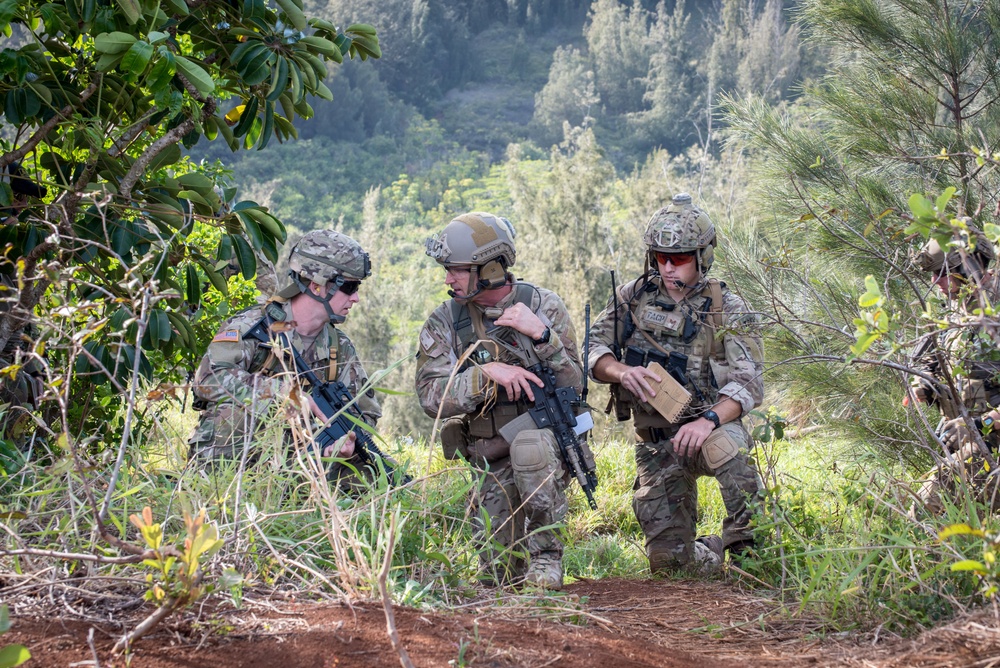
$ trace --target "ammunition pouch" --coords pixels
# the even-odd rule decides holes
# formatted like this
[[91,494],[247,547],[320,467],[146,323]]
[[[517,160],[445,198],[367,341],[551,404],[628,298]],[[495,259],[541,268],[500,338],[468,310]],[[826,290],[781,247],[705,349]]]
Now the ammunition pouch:
[[517,403],[499,402],[490,409],[477,414],[469,419],[469,435],[474,439],[489,439],[498,435],[500,428],[517,418],[519,414],[525,412]]
[[445,459],[452,460],[462,458],[469,459],[471,440],[466,420],[462,418],[449,418],[443,422],[440,432],[440,438]]

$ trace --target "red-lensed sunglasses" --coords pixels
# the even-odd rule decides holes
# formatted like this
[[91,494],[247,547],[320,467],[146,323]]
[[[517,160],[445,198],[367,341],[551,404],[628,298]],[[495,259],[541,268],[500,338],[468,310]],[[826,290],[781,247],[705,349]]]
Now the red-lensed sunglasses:
[[694,252],[674,253],[669,253],[655,250],[654,254],[657,261],[661,264],[671,263],[675,267],[685,266],[691,263],[695,260],[696,256]]
[[360,287],[362,281],[344,281],[338,288],[339,291],[349,296],[357,293]]

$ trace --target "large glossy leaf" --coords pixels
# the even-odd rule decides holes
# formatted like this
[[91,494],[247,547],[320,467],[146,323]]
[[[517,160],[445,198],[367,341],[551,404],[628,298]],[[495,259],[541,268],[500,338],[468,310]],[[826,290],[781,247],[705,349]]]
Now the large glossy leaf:
[[231,235],[232,242],[235,255],[242,272],[243,277],[248,280],[252,278],[256,273],[256,257],[252,249],[245,239],[241,236]]

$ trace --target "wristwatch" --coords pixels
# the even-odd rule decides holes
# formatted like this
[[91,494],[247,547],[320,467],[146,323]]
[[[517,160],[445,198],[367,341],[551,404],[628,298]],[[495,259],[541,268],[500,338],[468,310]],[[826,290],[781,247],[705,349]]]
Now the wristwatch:
[[992,428],[995,422],[994,418],[987,415],[981,418],[982,424],[984,428]]
[[546,327],[540,337],[536,339],[533,339],[532,343],[535,345],[540,345],[549,343],[551,336],[551,331],[549,327]]
[[703,417],[713,422],[715,426],[715,428],[719,428],[721,424],[721,420],[717,414],[714,410],[708,410],[702,414],[702,418]]

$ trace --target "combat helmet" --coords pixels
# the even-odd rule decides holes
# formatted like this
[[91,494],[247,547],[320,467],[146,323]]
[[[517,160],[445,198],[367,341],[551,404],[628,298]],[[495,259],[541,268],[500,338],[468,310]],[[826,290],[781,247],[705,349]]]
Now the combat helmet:
[[[314,230],[305,234],[290,250],[288,274],[292,281],[277,293],[279,297],[289,299],[303,293],[325,304],[331,322],[338,324],[344,321],[344,317],[333,313],[329,301],[340,287],[350,281],[360,281],[371,275],[371,265],[369,256],[355,240],[340,232],[329,230]],[[325,300],[308,289],[309,283],[321,285],[333,284]]]
[[515,231],[509,220],[489,213],[473,212],[453,218],[439,235],[425,240],[426,254],[445,267],[471,266],[469,291],[465,298],[470,298],[482,290],[502,287],[508,281],[508,269],[515,264],[516,252],[514,243]]
[[693,204],[691,195],[687,193],[680,193],[673,196],[671,204],[656,211],[649,219],[643,239],[649,249],[648,258],[650,267],[656,267],[656,261],[653,255],[657,251],[670,253],[697,252],[699,271],[702,275],[707,273],[714,261],[714,248],[717,242],[715,226],[705,212]]
[[982,232],[968,225],[968,232],[963,232],[962,236],[967,246],[974,244],[974,248],[963,257],[958,248],[945,252],[937,239],[930,239],[923,247],[917,255],[915,262],[922,271],[938,276],[947,275],[957,275],[968,278],[981,276],[984,271],[995,258],[995,252],[993,246]]

